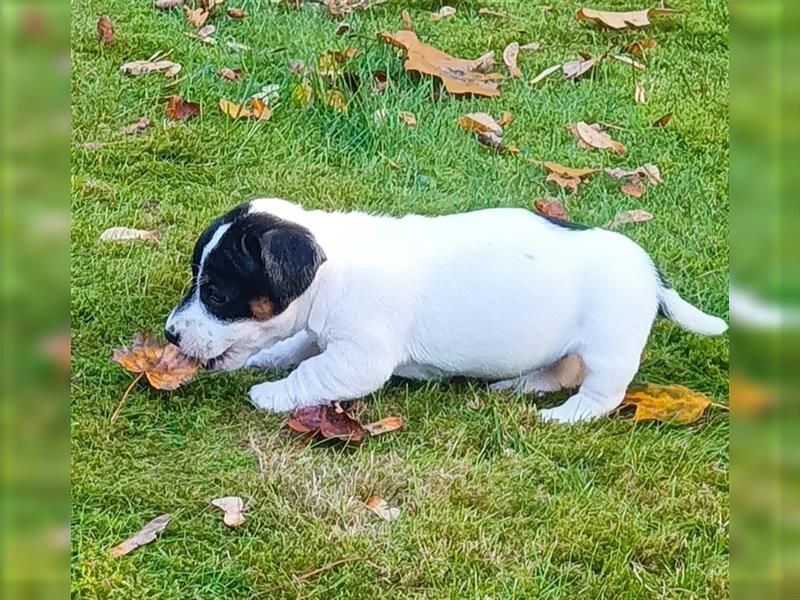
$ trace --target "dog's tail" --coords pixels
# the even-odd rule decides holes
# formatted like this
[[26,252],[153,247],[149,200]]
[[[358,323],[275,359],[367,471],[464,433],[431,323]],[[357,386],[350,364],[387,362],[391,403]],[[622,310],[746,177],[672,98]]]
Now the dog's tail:
[[658,271],[659,281],[658,291],[659,309],[659,314],[689,331],[703,335],[720,335],[728,329],[728,325],[723,319],[707,314],[683,299],[665,280],[662,274]]

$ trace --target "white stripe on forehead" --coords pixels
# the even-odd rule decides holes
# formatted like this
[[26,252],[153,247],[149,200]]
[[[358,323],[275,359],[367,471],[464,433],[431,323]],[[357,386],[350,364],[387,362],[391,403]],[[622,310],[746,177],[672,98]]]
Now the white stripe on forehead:
[[232,226],[229,222],[220,226],[214,233],[209,241],[202,250],[201,255],[199,269],[202,270],[203,263],[208,255],[218,244],[221,238],[227,230]]

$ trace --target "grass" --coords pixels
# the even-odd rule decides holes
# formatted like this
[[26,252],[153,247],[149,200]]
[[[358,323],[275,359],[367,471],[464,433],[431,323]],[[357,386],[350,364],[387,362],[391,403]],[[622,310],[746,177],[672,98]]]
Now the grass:
[[[335,36],[335,23],[311,4],[299,12],[261,1],[241,0],[249,15],[243,22],[217,17],[216,47],[195,42],[179,11],[160,13],[145,2],[73,0],[72,461],[73,538],[72,587],[74,598],[555,598],[726,597],[728,588],[728,420],[717,410],[692,427],[640,424],[617,418],[571,427],[537,424],[532,401],[489,392],[478,382],[419,385],[396,380],[359,407],[365,420],[402,413],[407,427],[354,449],[298,442],[282,429],[282,418],[257,412],[244,399],[257,374],[206,374],[172,394],[135,386],[117,422],[108,421],[131,377],[109,361],[110,351],[140,330],[158,331],[188,281],[190,252],[197,235],[212,218],[245,198],[277,194],[316,208],[436,214],[494,206],[530,206],[534,198],[554,195],[564,202],[576,221],[602,225],[623,209],[644,208],[656,215],[653,222],[623,229],[650,251],[681,294],[713,313],[727,315],[728,9],[723,0],[675,0],[685,15],[659,20],[647,32],[607,32],[573,19],[578,2],[558,2],[547,12],[539,1],[457,2],[458,16],[435,24],[427,17],[438,2],[394,1],[348,18],[353,36]],[[422,40],[467,59],[515,41],[542,41],[544,48],[519,60],[526,79],[504,82],[499,99],[433,99],[431,79],[407,76],[393,50],[375,41],[376,31],[400,29],[400,11],[407,8]],[[621,194],[611,178],[597,176],[572,197],[550,186],[541,168],[483,147],[454,124],[460,115],[475,110],[515,113],[505,137],[528,157],[576,165],[635,167],[651,161],[660,167],[666,182],[637,201]],[[689,385],[724,403],[727,397],[728,339],[700,339],[661,321],[655,327],[638,380]],[[303,110],[288,100],[300,78],[286,69],[291,58],[313,65],[321,52],[356,45],[364,50],[348,66],[363,82],[342,115],[318,102]],[[534,87],[526,82],[547,66],[575,58],[579,50],[597,54],[652,35],[659,41],[643,73],[615,61],[600,63],[590,76],[573,85],[556,74]],[[217,110],[219,97],[238,101],[274,82],[282,94],[270,123],[233,122]],[[614,137],[629,146],[626,156],[580,150],[563,126],[578,121],[615,123]],[[108,557],[108,549],[163,511],[173,520],[158,541],[120,560]],[[184,66],[176,83],[157,75],[128,79],[119,74],[122,62],[147,58],[159,50]],[[161,244],[109,245],[97,241],[101,230],[118,225],[160,229]],[[250,506],[247,524],[229,531],[208,500],[223,495],[242,495]],[[182,124],[164,121],[165,97],[173,92],[203,104],[203,116]],[[385,524],[361,506],[374,493],[402,509],[401,519]],[[117,45],[102,48],[93,29],[100,13],[109,14],[117,26]],[[393,83],[383,95],[370,95],[368,83],[374,69],[386,70]],[[141,137],[125,137],[117,131],[145,114],[154,122]],[[298,582],[291,578],[347,556],[363,558]],[[246,77],[237,85],[217,78],[216,69],[243,68]],[[476,16],[481,5],[512,14],[509,22]],[[402,110],[415,113],[420,127],[412,130],[393,115]],[[649,124],[670,110],[676,115],[667,129],[652,129]],[[636,80],[649,91],[645,106],[632,101]],[[230,51],[226,39],[248,44],[252,52]],[[375,125],[371,115],[384,107],[390,117]],[[630,8],[628,2],[608,1],[606,7]],[[85,142],[104,142],[100,149],[86,149]]]

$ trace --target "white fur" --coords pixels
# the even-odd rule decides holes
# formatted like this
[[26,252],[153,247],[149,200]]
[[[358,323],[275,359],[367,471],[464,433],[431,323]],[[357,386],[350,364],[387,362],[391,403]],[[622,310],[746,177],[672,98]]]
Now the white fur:
[[[214,323],[196,300],[181,315],[182,341],[188,330],[198,330],[197,355],[212,356],[226,351],[225,368],[239,368],[250,357],[249,365],[278,368],[299,364],[286,378],[253,386],[248,396],[257,407],[275,412],[364,396],[379,389],[392,375],[429,380],[458,374],[501,381],[495,387],[531,391],[552,391],[579,383],[581,388],[560,407],[540,411],[544,419],[567,422],[598,417],[617,407],[634,375],[661,300],[674,320],[695,331],[720,334],[725,322],[702,313],[662,286],[647,252],[623,235],[600,229],[574,231],[559,227],[524,209],[493,209],[439,217],[412,216],[393,218],[365,214],[309,211],[280,199],[254,200],[251,211],[266,212],[309,228],[327,256],[310,288],[278,316],[265,322]],[[583,359],[579,379],[564,377],[555,364],[571,354]]]

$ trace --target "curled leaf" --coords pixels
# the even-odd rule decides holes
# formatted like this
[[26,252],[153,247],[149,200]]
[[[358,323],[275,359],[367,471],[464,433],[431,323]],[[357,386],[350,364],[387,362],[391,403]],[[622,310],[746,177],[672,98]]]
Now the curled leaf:
[[657,45],[657,40],[651,38],[633,42],[625,46],[625,51],[629,54],[640,57],[644,56],[646,50],[654,49]]
[[229,81],[236,82],[240,81],[242,77],[242,73],[241,69],[222,68],[217,71],[218,76]]
[[417,121],[415,116],[413,113],[405,111],[399,111],[398,115],[399,115],[406,125],[412,128],[417,128]]
[[378,496],[372,496],[366,500],[365,505],[368,508],[382,519],[390,522],[399,518],[401,512],[399,508],[391,507],[386,500]]
[[208,10],[202,7],[191,9],[185,5],[183,7],[184,14],[188,22],[198,29],[202,28],[207,20],[210,14]]
[[334,407],[328,405],[324,406],[313,406],[295,410],[290,413],[287,425],[290,429],[299,433],[308,433],[320,436],[325,439],[335,439],[354,444],[358,444],[362,442],[365,436],[365,431],[360,424],[345,411],[338,412]]
[[454,7],[445,5],[439,9],[439,11],[432,13],[430,17],[433,22],[437,22],[441,20],[455,15],[457,10]]
[[376,422],[365,425],[362,427],[372,436],[380,435],[400,429],[404,423],[404,419],[400,416],[389,416],[391,417],[386,417]]
[[500,127],[504,127],[508,124],[514,120],[514,115],[510,112],[505,111],[498,120],[497,123]]
[[567,80],[576,80],[591,70],[598,60],[598,59],[589,57],[591,58],[584,58],[574,61],[570,61],[561,65],[562,71]]
[[177,95],[171,95],[168,99],[166,110],[167,117],[171,120],[178,121],[183,121],[198,116],[201,111],[201,107],[199,103],[192,102],[188,101]]
[[620,407],[634,406],[636,410],[633,417],[634,421],[653,420],[671,423],[686,424],[694,422],[702,416],[707,408],[712,404],[709,398],[703,394],[680,385],[672,385],[664,386],[652,384],[632,385],[628,390]]
[[645,188],[639,176],[634,176],[627,181],[621,188],[622,192],[627,195],[639,199],[645,194]]
[[112,45],[116,41],[114,24],[113,23],[108,15],[101,15],[96,26],[98,36],[101,42],[105,45]]
[[158,243],[160,240],[160,232],[152,230],[146,230],[123,227],[112,227],[103,231],[100,236],[100,240],[106,242],[123,242],[139,240],[148,241],[152,243]]
[[517,65],[518,55],[520,50],[520,46],[517,42],[513,42],[508,44],[503,51],[503,60],[508,69],[511,76],[515,78],[522,78],[522,73]]
[[583,8],[576,13],[577,20],[590,20],[616,30],[624,29],[629,26],[638,28],[647,26],[651,24],[650,18],[655,16],[672,15],[681,13],[677,10],[662,8],[655,8],[624,12],[605,11]]
[[121,128],[120,133],[124,135],[135,135],[140,133],[146,129],[150,124],[150,120],[147,116],[142,116],[135,122],[127,126]]
[[142,529],[132,536],[110,550],[111,556],[116,558],[128,554],[140,546],[148,544],[154,541],[160,533],[164,531],[169,522],[171,515],[167,513],[159,516],[147,523]]
[[623,211],[616,215],[613,220],[606,224],[605,227],[609,229],[615,229],[623,225],[633,223],[642,223],[647,222],[653,219],[653,215],[645,210],[635,209],[637,210]]
[[199,366],[198,362],[183,355],[178,347],[172,344],[162,344],[150,334],[136,333],[131,345],[114,350],[112,360],[130,372],[137,373],[144,373],[152,387],[163,390],[173,390],[191,381],[194,377]]
[[652,127],[659,128],[666,127],[672,119],[673,113],[669,112],[658,119],[653,123]]
[[223,519],[224,524],[231,528],[235,528],[243,524],[246,519],[244,515],[244,502],[242,498],[237,496],[230,496],[212,499],[211,504],[224,512]]
[[240,8],[231,7],[226,10],[229,17],[240,20],[240,19],[244,19],[247,15],[246,11]]
[[638,83],[635,85],[635,89],[634,98],[636,103],[640,104],[644,104],[646,101],[646,92],[644,86]]
[[195,38],[199,41],[206,44],[212,45],[216,44],[216,40],[212,37],[211,37],[216,30],[216,27],[212,25],[206,25],[198,30],[195,35]]
[[553,198],[541,198],[534,201],[534,208],[540,213],[547,216],[557,218],[566,221],[570,221],[569,215],[566,209],[561,202]]
[[219,104],[220,110],[232,119],[254,119],[260,121],[265,121],[270,119],[272,115],[272,110],[262,99],[254,98],[249,101],[250,106],[243,104],[237,104],[225,99],[220,99]]
[[126,63],[121,66],[121,71],[124,75],[133,76],[137,76],[154,72],[163,72],[166,77],[172,77],[178,73],[181,69],[181,65],[172,61],[164,60],[140,60]]
[[574,133],[585,146],[596,149],[606,149],[611,150],[618,154],[623,154],[627,151],[624,145],[614,140],[606,133],[601,130],[598,125],[591,126],[586,123],[581,121],[574,125]]
[[494,133],[498,135],[502,135],[503,131],[502,127],[492,116],[487,113],[477,112],[479,113],[469,113],[459,118],[458,123],[463,129],[480,133]]

